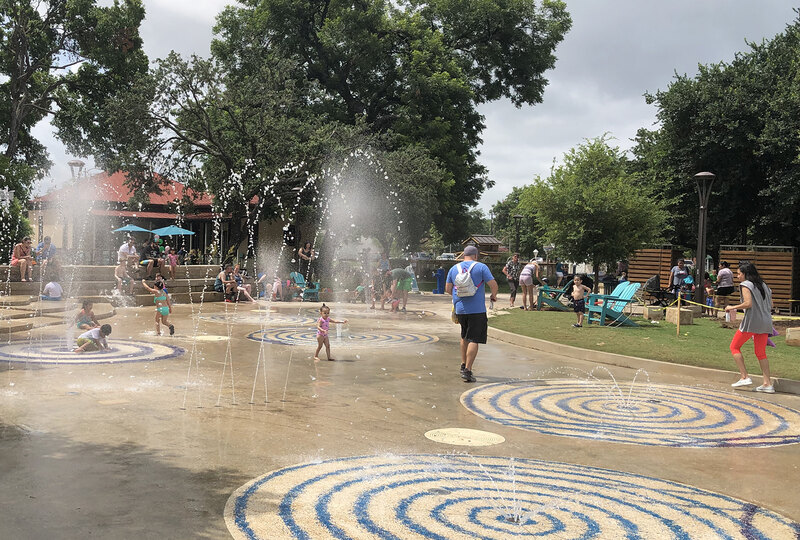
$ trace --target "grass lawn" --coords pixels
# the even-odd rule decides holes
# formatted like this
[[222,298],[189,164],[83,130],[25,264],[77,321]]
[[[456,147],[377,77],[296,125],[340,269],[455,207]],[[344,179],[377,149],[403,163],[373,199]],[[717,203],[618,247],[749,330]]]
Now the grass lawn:
[[[516,309],[507,314],[489,319],[489,325],[502,330],[566,345],[682,364],[721,369],[737,372],[734,361],[728,348],[735,330],[722,328],[719,322],[711,319],[695,319],[695,325],[681,326],[681,335],[677,338],[675,325],[662,321],[657,325],[638,318],[639,327],[602,327],[595,325],[573,328],[576,318],[573,312],[538,311],[528,312]],[[778,348],[766,347],[772,375],[791,379],[800,380],[800,348],[785,345],[783,335],[772,338]],[[742,349],[746,364],[751,375],[761,375],[751,339]]]

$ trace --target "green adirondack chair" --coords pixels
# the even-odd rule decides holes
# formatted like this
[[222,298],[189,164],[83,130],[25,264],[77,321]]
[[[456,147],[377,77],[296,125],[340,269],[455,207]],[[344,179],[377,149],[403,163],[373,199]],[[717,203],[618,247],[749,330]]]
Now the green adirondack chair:
[[305,300],[317,302],[319,301],[319,296],[320,286],[319,282],[306,282],[302,274],[298,272],[291,272],[290,277],[295,284],[302,289],[302,301],[307,301]]
[[541,310],[543,304],[561,311],[567,311],[570,309],[561,300],[566,298],[566,292],[572,284],[574,280],[570,280],[561,287],[563,288],[557,288],[544,285],[539,287],[537,301],[537,310]]
[[[610,295],[590,294],[587,303],[587,325],[596,322],[601,326],[605,326],[606,318],[610,318],[613,323],[618,323],[627,326],[639,326],[622,313],[627,305],[632,302],[635,294],[642,285],[638,283],[624,282],[618,285]],[[596,305],[598,301],[602,301],[602,305]]]

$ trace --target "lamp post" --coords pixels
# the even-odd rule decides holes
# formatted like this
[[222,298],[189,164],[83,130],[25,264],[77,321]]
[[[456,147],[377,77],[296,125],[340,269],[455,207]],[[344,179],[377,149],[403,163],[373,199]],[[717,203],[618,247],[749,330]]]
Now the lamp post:
[[699,214],[698,233],[697,252],[696,256],[697,266],[697,280],[695,288],[695,296],[699,304],[704,304],[705,299],[704,278],[706,267],[706,257],[707,209],[712,187],[716,177],[716,175],[710,172],[701,172],[694,175],[699,197]]
[[515,252],[520,252],[520,226],[523,216],[516,213],[513,217],[515,224],[516,229],[516,233]]
[[489,212],[490,220],[490,234],[493,235],[494,233],[493,221],[494,215],[494,213],[491,209]]

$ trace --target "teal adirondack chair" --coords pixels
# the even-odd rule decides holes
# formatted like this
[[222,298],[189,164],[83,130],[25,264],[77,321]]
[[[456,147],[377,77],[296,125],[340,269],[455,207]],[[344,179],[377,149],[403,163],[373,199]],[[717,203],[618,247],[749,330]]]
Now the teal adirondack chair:
[[307,301],[319,302],[319,297],[320,286],[319,282],[306,282],[302,274],[298,272],[291,272],[290,277],[295,284],[302,289],[302,301]]
[[569,311],[568,307],[560,301],[565,296],[566,292],[573,282],[573,280],[569,280],[562,288],[557,288],[546,285],[539,287],[537,301],[537,310],[541,310],[543,304],[562,311]]
[[[597,322],[600,326],[604,326],[606,322],[606,318],[610,318],[613,323],[618,323],[627,326],[639,326],[629,319],[623,312],[625,308],[633,299],[641,284],[629,282],[623,282],[618,285],[610,295],[590,294],[587,303],[587,323]],[[602,300],[602,305],[596,305],[597,302]]]

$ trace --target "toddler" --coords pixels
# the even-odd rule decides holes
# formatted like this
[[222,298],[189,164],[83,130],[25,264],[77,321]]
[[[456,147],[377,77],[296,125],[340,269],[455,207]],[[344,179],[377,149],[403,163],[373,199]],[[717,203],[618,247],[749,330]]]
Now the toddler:
[[331,321],[338,324],[346,324],[348,319],[338,320],[330,318],[330,308],[323,303],[320,309],[320,317],[317,323],[317,336],[318,346],[314,355],[314,361],[320,361],[319,354],[324,344],[325,347],[328,362],[336,360],[330,356],[329,325]]
[[577,323],[572,326],[578,328],[582,327],[583,317],[584,319],[586,295],[592,291],[589,288],[582,284],[582,280],[580,276],[575,276],[572,293],[572,297],[574,304],[574,311],[577,316]]

